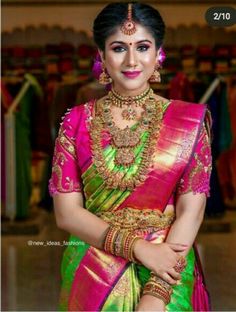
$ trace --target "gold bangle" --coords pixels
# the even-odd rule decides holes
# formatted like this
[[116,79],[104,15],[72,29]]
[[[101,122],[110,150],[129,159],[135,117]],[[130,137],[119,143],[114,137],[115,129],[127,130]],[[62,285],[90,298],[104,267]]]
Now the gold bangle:
[[143,291],[143,295],[151,295],[158,298],[162,300],[165,304],[166,306],[170,301],[171,297],[168,291],[162,287],[161,286],[160,284],[155,283],[152,281],[148,281],[144,287]]
[[105,251],[114,255],[123,257],[124,258],[129,261],[138,263],[137,262],[134,256],[134,252],[133,251],[135,242],[139,239],[140,239],[140,237],[127,230],[123,229],[115,228],[117,227],[110,226],[108,230],[104,241],[104,245],[103,246]]
[[156,284],[160,285],[160,287],[161,287],[167,291],[170,295],[171,297],[172,291],[173,293],[172,287],[171,285],[162,279],[153,272],[151,272],[149,281],[150,281]]
[[117,227],[110,226],[108,230],[105,238],[104,245],[103,247],[105,251],[109,253],[114,254],[114,241],[119,232],[119,229],[115,228]]

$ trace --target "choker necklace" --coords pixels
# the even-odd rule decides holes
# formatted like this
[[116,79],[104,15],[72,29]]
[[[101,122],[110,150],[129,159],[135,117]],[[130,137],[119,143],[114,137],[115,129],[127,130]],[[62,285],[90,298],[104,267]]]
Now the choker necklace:
[[143,106],[146,102],[148,98],[152,98],[153,96],[153,91],[150,87],[147,89],[142,93],[136,96],[123,96],[113,89],[108,93],[108,97],[113,106],[120,107],[118,108],[123,108],[123,106],[127,106],[122,112],[121,114],[124,120],[133,120],[137,119],[137,114],[136,110],[132,107],[130,107],[134,104],[137,108]]

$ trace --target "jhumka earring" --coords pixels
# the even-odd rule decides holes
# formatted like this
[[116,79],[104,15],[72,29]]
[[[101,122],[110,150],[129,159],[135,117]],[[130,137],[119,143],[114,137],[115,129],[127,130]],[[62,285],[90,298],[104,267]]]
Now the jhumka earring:
[[159,65],[156,65],[155,69],[153,73],[149,79],[149,81],[150,83],[161,82],[161,78],[160,73],[158,70],[159,69]]
[[112,81],[111,77],[109,75],[106,71],[104,63],[102,63],[102,71],[99,77],[99,83],[103,85],[106,85],[111,83]]
[[132,4],[130,3],[128,3],[128,11],[127,18],[121,27],[121,31],[126,35],[131,35],[135,33],[136,31],[136,27],[135,23],[132,19]]

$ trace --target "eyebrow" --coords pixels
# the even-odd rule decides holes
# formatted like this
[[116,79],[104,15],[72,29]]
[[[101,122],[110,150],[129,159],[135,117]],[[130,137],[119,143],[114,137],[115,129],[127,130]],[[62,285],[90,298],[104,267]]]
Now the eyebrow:
[[[114,44],[128,44],[122,41],[114,41],[109,44],[110,46]],[[148,42],[152,44],[152,41],[151,41],[147,39],[143,40],[141,40],[135,43],[137,44],[144,43],[144,42]]]

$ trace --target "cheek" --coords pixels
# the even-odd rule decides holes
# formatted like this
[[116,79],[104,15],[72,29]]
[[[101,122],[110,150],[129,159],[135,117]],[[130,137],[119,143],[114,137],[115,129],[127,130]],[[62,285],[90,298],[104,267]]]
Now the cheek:
[[109,57],[108,55],[105,61],[106,65],[109,67],[116,67],[118,62],[117,58],[109,55]]
[[142,60],[145,64],[149,64],[149,66],[152,66],[154,64],[155,66],[156,60],[156,55],[152,54],[143,54],[142,59]]
[[155,68],[156,64],[156,58],[148,56],[146,56],[142,59],[143,65],[143,66],[145,69],[145,71],[147,75],[151,75],[153,72]]
[[116,72],[119,71],[122,61],[122,59],[121,61],[118,55],[116,56],[118,57],[107,57],[106,60],[106,66],[108,73],[110,73],[111,74]]

